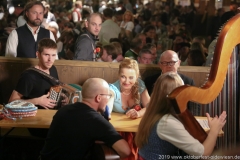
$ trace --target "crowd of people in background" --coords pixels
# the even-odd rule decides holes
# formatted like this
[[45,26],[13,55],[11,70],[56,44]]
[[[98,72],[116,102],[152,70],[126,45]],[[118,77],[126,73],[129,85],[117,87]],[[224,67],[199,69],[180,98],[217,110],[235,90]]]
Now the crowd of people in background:
[[[214,117],[210,124],[212,128],[204,144],[201,144],[190,135],[186,137],[190,139],[188,147],[181,147],[187,140],[185,135],[188,133],[177,119],[172,107],[167,101],[166,95],[170,93],[174,88],[186,84],[194,86],[194,80],[177,72],[180,65],[199,66],[204,66],[208,57],[208,48],[204,36],[191,36],[196,11],[193,5],[187,6],[175,5],[170,1],[154,1],[144,4],[140,0],[133,4],[128,0],[119,1],[115,4],[111,1],[84,1],[77,1],[73,4],[70,0],[60,0],[49,3],[45,1],[29,1],[19,15],[9,14],[5,11],[4,17],[0,20],[1,26],[1,33],[5,38],[6,44],[0,43],[1,56],[9,57],[38,58],[40,62],[34,67],[58,79],[57,69],[53,66],[54,60],[74,60],[119,63],[119,79],[110,85],[103,79],[96,78],[88,79],[82,86],[82,103],[75,103],[58,110],[50,127],[49,131],[43,133],[46,143],[41,153],[41,159],[65,159],[69,157],[80,159],[86,155],[86,151],[98,140],[113,148],[119,154],[121,158],[128,157],[128,160],[145,159],[156,159],[155,155],[175,155],[179,148],[188,154],[199,155],[210,155],[215,145],[218,134],[226,122],[226,114],[225,110],[219,117]],[[35,75],[26,70],[22,75],[9,100],[10,101],[25,99],[42,109],[53,109],[56,105],[54,100],[46,100],[49,96],[48,92],[51,85],[43,79],[37,78],[39,83],[35,80],[39,75]],[[110,111],[126,114],[131,119],[143,117],[139,127],[139,131],[134,144],[135,133],[116,132],[97,112],[104,112],[107,104]],[[162,72],[148,77],[141,81],[138,64],[158,64]],[[82,124],[82,128],[87,127],[81,121],[87,121],[90,116],[98,122],[92,121],[87,124],[97,124],[98,128],[93,127],[87,132],[95,134],[86,134],[81,130],[75,131],[71,124]],[[200,114],[200,108],[198,104],[189,101],[187,107],[192,114],[196,116]],[[170,116],[169,122],[176,128],[167,126],[167,133],[162,132],[158,129]],[[163,150],[148,152],[149,150],[158,149],[155,145],[162,146],[166,144],[166,148],[171,148],[169,153]],[[66,121],[64,120],[72,114],[73,110],[76,111],[72,120]],[[73,145],[68,141],[72,142],[82,133],[81,139]],[[39,134],[41,130],[30,130],[32,135]],[[232,16],[238,11],[234,10],[227,18]],[[86,149],[79,152],[78,147]],[[40,90],[41,83],[46,84]],[[172,138],[165,138],[168,133]],[[207,113],[208,121],[211,117]],[[85,139],[86,143],[80,143]],[[178,130],[175,135],[174,130]],[[139,110],[135,109],[137,105]],[[82,116],[78,116],[81,112]]]
[[[168,49],[175,51],[181,59],[181,65],[198,66],[204,66],[208,55],[208,46],[206,46],[206,37],[200,36],[191,37],[196,10],[193,4],[186,6],[176,5],[170,1],[152,1],[145,4],[139,0],[134,4],[130,3],[129,0],[125,0],[117,2],[108,1],[87,1],[83,4],[81,0],[74,3],[70,1],[60,1],[53,1],[49,4],[45,1],[39,1],[43,4],[44,10],[44,16],[40,24],[42,27],[51,31],[50,37],[56,41],[58,48],[58,58],[68,60],[100,61],[101,62],[119,62],[125,57],[129,57],[136,60],[140,63],[149,64],[157,64],[161,53]],[[25,15],[27,10],[24,10],[18,15],[10,14],[5,9],[4,16],[0,21],[1,25],[0,31],[1,37],[0,54],[3,56],[9,56],[19,57],[11,44],[5,44],[4,40],[9,39],[8,43],[12,41],[12,31],[28,23]],[[230,10],[226,17],[224,13],[224,9],[218,9],[214,18],[215,24],[212,28],[211,35],[207,38],[214,40],[222,21],[224,23],[226,19],[234,15],[238,10],[235,3],[230,5]],[[22,5],[26,9],[26,5]],[[97,20],[99,24],[95,24]],[[98,52],[95,51],[98,47]],[[91,16],[93,14],[96,16]]]

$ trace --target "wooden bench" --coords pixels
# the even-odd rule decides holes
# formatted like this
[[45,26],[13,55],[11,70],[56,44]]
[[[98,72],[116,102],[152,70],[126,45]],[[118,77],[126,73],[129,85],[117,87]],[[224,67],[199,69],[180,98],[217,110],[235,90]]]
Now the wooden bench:
[[[62,82],[68,83],[73,83],[81,85],[89,78],[95,77],[104,78],[107,82],[111,83],[115,82],[118,78],[118,73],[119,63],[97,62],[82,61],[64,60],[56,60],[54,64],[57,68],[59,77]],[[10,96],[18,81],[20,74],[27,68],[35,65],[38,63],[38,59],[26,58],[12,58],[0,57],[0,103],[7,103]],[[204,83],[206,75],[209,71],[209,67],[192,67],[188,66],[188,67],[184,66],[179,68],[179,72],[184,74],[194,79],[196,86],[200,86]],[[159,65],[144,65],[140,64],[139,66],[142,79],[146,77],[160,72]]]

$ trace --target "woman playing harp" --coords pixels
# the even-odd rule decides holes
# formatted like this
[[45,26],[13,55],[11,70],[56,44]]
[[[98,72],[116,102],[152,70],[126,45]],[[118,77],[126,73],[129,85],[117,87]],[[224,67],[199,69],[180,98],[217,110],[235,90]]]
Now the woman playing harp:
[[[222,128],[226,122],[226,113],[224,110],[219,117],[215,116],[212,120],[207,112],[206,114],[210,128],[210,130],[206,139],[202,144],[196,139],[191,136],[178,119],[177,115],[174,110],[170,102],[167,98],[167,95],[171,93],[174,89],[184,84],[178,74],[171,72],[167,73],[163,74],[158,78],[153,91],[149,105],[140,123],[137,134],[135,140],[136,144],[139,148],[139,154],[142,159],[158,159],[161,157],[161,159],[170,159],[172,155],[177,155],[179,148],[185,152],[190,155],[201,156],[207,156],[211,154],[214,148],[217,137],[219,132]],[[169,156],[169,157],[162,157],[163,156]]]

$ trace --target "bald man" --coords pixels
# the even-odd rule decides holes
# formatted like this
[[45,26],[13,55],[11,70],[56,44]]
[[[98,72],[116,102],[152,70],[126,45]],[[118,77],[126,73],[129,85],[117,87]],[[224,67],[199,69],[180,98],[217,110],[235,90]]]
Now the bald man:
[[[193,79],[190,78],[182,74],[177,72],[180,65],[181,61],[178,56],[177,53],[171,50],[165,50],[161,55],[158,64],[161,70],[161,73],[156,74],[148,77],[144,80],[146,87],[149,93],[149,95],[151,95],[154,85],[157,79],[160,75],[171,71],[179,74],[179,75],[182,79],[185,85],[186,84],[193,86],[195,85]],[[192,114],[196,116],[200,115],[200,106],[197,104],[191,102],[189,103],[188,104],[188,108],[192,113]]]
[[101,116],[98,112],[104,112],[106,105],[108,101],[111,97],[108,84],[105,80],[98,78],[91,78],[86,81],[83,85],[82,90],[82,102],[78,102],[74,104],[68,105],[58,110],[54,117],[49,130],[45,145],[41,153],[41,159],[83,159],[94,145],[95,141],[100,141],[104,142],[107,146],[111,147],[118,153],[121,158],[127,157],[130,153],[130,149],[126,141],[118,134],[110,123]]
[[[161,70],[161,73],[156,74],[152,76],[145,78],[145,84],[149,93],[149,95],[151,94],[155,83],[157,79],[160,75],[171,71],[177,73],[177,71],[180,66],[181,61],[178,56],[177,53],[171,50],[165,50],[161,55],[158,64]],[[184,82],[184,84],[194,85],[194,80],[180,73],[178,73],[183,80]]]
[[96,47],[95,42],[98,38],[98,35],[101,29],[102,20],[101,15],[97,13],[92,13],[87,19],[87,21],[85,21],[85,26],[87,26],[83,29],[84,31],[78,38],[76,41],[74,49],[74,60],[93,61],[93,56],[95,48]]

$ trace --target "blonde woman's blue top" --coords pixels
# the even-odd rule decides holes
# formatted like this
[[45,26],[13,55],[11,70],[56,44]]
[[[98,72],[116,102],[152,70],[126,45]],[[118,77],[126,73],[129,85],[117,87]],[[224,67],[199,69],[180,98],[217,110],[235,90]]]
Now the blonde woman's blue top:
[[[114,93],[113,111],[113,112],[124,113],[125,113],[125,110],[123,110],[122,105],[121,99],[120,84],[119,80],[114,83],[113,84],[109,84],[110,90],[112,90]],[[139,94],[141,94],[146,88],[146,87],[143,81],[139,78],[138,79],[139,87],[138,92],[139,90]],[[140,100],[141,102],[141,99]]]

